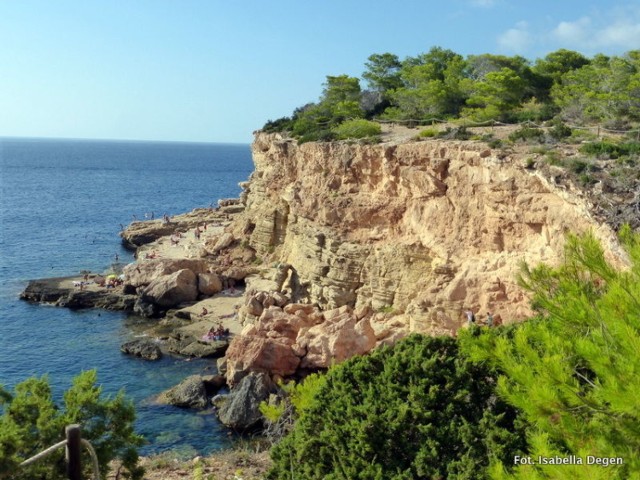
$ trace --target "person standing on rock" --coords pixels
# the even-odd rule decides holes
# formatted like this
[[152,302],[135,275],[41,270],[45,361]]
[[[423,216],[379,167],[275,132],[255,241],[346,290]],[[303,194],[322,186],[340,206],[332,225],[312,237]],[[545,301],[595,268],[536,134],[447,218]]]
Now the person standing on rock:
[[469,325],[475,324],[476,318],[475,320],[475,316],[472,310],[468,309],[470,310],[465,311],[466,317],[467,315],[467,320]]
[[492,327],[494,322],[494,320],[493,315],[489,312],[488,311],[487,316],[486,323],[487,327]]

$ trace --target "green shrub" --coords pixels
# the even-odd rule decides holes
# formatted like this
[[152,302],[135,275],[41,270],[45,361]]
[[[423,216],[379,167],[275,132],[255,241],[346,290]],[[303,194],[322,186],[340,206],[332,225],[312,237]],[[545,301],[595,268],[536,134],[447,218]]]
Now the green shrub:
[[270,120],[266,122],[262,129],[262,131],[266,133],[283,132],[292,130],[293,126],[293,120],[288,117],[282,117],[274,121]]
[[593,142],[583,145],[580,149],[581,152],[589,155],[593,155],[597,157],[615,159],[624,155],[636,155],[640,154],[640,142],[615,143],[607,141],[600,141],[598,142]]
[[564,166],[564,163],[562,158],[558,152],[554,151],[546,151],[545,156],[545,160],[549,165],[558,166]]
[[571,172],[575,174],[580,174],[585,173],[593,169],[593,165],[589,162],[583,159],[571,159],[568,163],[568,167]]
[[338,139],[348,139],[353,138],[355,139],[381,135],[381,129],[380,124],[363,119],[354,119],[352,120],[348,120],[333,128],[332,131]]
[[[136,447],[143,443],[143,438],[134,432],[133,425],[135,414],[133,404],[120,392],[114,397],[101,398],[101,388],[96,385],[97,375],[95,370],[84,371],[74,379],[71,388],[63,395],[63,406],[54,403],[47,378],[30,378],[17,385],[13,394],[0,390],[0,478],[3,473],[12,473],[11,480],[61,480],[67,478],[65,474],[64,448],[44,459],[26,468],[17,467],[21,462],[54,444],[64,439],[66,425],[80,424],[82,428],[82,437],[90,441],[98,456],[101,473],[106,474],[110,462],[117,457],[133,479],[141,479],[144,472],[137,464],[138,458]],[[83,464],[88,467],[92,464],[84,449]],[[90,478],[87,472],[85,478]]]
[[502,140],[498,139],[493,139],[488,142],[488,146],[491,148],[495,149],[500,148],[504,145],[503,144]]
[[355,357],[331,369],[301,414],[293,430],[272,451],[273,466],[267,478],[272,479],[345,479],[484,478],[491,459],[510,462],[525,441],[514,410],[508,407],[494,394],[495,382],[492,373],[483,367],[470,365],[459,353],[456,340],[446,337],[435,338],[414,335],[390,348],[382,348],[365,357]]
[[534,141],[540,142],[540,143],[544,142],[544,131],[538,128],[525,127],[521,127],[521,128],[511,133],[508,138],[514,142],[521,140],[525,142]]
[[331,130],[326,130],[322,130],[312,131],[304,134],[298,138],[298,143],[301,144],[308,142],[321,141],[330,141],[335,140],[336,136]]
[[428,128],[419,132],[418,137],[421,138],[430,138],[438,136],[439,130],[435,128]]
[[560,140],[568,138],[573,134],[573,130],[565,124],[561,122],[556,122],[554,126],[548,130],[548,134],[555,140]]

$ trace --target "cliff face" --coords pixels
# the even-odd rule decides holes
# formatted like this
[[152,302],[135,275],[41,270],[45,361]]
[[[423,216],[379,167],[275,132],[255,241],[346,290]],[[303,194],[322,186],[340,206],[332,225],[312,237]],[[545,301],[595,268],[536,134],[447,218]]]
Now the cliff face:
[[419,332],[454,331],[464,323],[463,310],[470,308],[482,317],[487,312],[498,314],[508,323],[529,316],[528,299],[515,280],[522,261],[556,263],[562,255],[565,233],[592,229],[607,246],[611,256],[624,263],[611,229],[593,220],[584,199],[568,191],[556,188],[541,176],[524,169],[519,158],[501,156],[480,142],[429,141],[364,145],[341,142],[298,144],[277,134],[258,134],[253,145],[255,170],[242,198],[247,208],[233,224],[235,238],[246,238],[263,259],[290,265],[279,280],[293,301],[308,301],[328,310],[348,304],[356,309],[368,306],[377,311],[395,311],[410,330]]

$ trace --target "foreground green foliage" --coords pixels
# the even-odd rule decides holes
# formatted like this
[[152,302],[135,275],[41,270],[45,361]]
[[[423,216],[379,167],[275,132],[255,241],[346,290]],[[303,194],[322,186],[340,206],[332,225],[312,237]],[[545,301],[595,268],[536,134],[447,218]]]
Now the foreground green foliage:
[[[498,391],[508,402],[522,411],[531,427],[527,433],[531,458],[575,455],[585,460],[583,465],[522,465],[511,477],[505,470],[513,466],[512,460],[494,465],[494,477],[531,479],[554,478],[581,479],[615,479],[640,478],[640,400],[640,236],[631,233],[630,228],[622,228],[621,239],[633,265],[629,270],[619,270],[607,261],[599,242],[591,235],[568,237],[565,263],[557,269],[542,265],[534,269],[525,268],[521,283],[533,293],[533,306],[544,315],[539,319],[522,324],[509,336],[486,333],[477,337],[465,334],[462,339],[463,347],[476,359],[495,366],[503,373],[498,382]],[[621,458],[624,464],[605,467],[586,464],[588,455],[604,458]]]
[[455,339],[413,336],[390,348],[380,349],[365,357],[354,358],[331,369],[323,380],[312,382],[311,395],[301,395],[296,399],[299,418],[293,430],[272,451],[274,466],[267,477],[273,479],[350,479],[483,478],[491,460],[506,462],[523,447],[523,432],[517,425],[516,411],[507,406],[494,395],[495,382],[490,372],[484,367],[470,364],[460,355]]
[[[73,385],[64,395],[63,407],[54,403],[50,386],[46,377],[29,379],[17,385],[13,394],[0,389],[0,479],[8,475],[13,480],[65,480],[64,448],[29,467],[19,468],[20,463],[50,446],[63,440],[66,425],[78,423],[82,426],[82,436],[91,442],[99,458],[101,473],[105,473],[111,460],[118,458],[124,463],[121,478],[142,479],[143,470],[137,466],[138,457],[136,447],[142,444],[142,438],[134,433],[133,424],[135,414],[133,404],[125,398],[122,392],[111,398],[101,398],[101,388],[96,385],[97,375],[95,369],[81,373],[73,381]],[[88,456],[82,458],[85,466],[90,466],[90,460]],[[85,478],[89,478],[89,468]]]
[[302,141],[335,139],[332,129],[346,120],[380,118],[415,125],[435,119],[444,120],[462,118],[466,121],[481,122],[496,120],[504,122],[543,121],[554,118],[580,125],[597,124],[616,129],[626,129],[640,121],[640,50],[631,51],[621,56],[595,55],[592,59],[563,48],[533,62],[519,56],[512,57],[489,54],[462,56],[448,49],[433,47],[428,52],[401,60],[392,53],[374,54],[368,58],[362,76],[369,89],[361,89],[359,78],[344,75],[327,77],[324,91],[319,101],[297,109],[292,117],[267,122],[263,130],[267,132],[289,131]]

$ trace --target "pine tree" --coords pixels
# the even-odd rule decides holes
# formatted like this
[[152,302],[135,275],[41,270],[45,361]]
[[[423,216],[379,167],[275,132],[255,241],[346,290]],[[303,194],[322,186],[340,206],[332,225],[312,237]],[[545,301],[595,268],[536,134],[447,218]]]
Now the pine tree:
[[[109,462],[116,458],[120,459],[124,468],[121,478],[141,479],[144,472],[137,464],[138,458],[136,447],[142,445],[143,439],[133,431],[135,413],[133,405],[121,392],[113,397],[103,398],[101,388],[96,386],[97,374],[95,369],[83,372],[73,379],[71,388],[64,393],[62,407],[55,403],[47,377],[30,378],[16,385],[14,395],[0,388],[0,479],[8,475],[11,480],[61,480],[66,478],[63,449],[28,467],[18,467],[21,462],[64,439],[65,426],[72,424],[81,424],[82,436],[91,443],[97,454],[102,475],[107,473]],[[84,466],[91,466],[89,456],[83,459]]]
[[[620,237],[631,261],[631,269],[619,270],[609,263],[600,244],[592,234],[568,237],[564,264],[557,268],[542,265],[532,269],[524,267],[521,283],[533,294],[533,304],[541,316],[512,329],[508,334],[493,332],[475,336],[470,333],[462,337],[463,350],[470,353],[474,359],[488,362],[503,372],[498,381],[498,392],[511,404],[520,410],[533,427],[527,432],[531,458],[574,455],[584,460],[584,465],[524,465],[517,468],[513,477],[506,474],[505,467],[513,467],[513,461],[494,466],[494,478],[550,478],[591,479],[640,478],[640,401],[638,397],[640,393],[640,236],[623,227]],[[622,458],[623,465],[606,466],[586,465],[588,455],[603,458]]]

